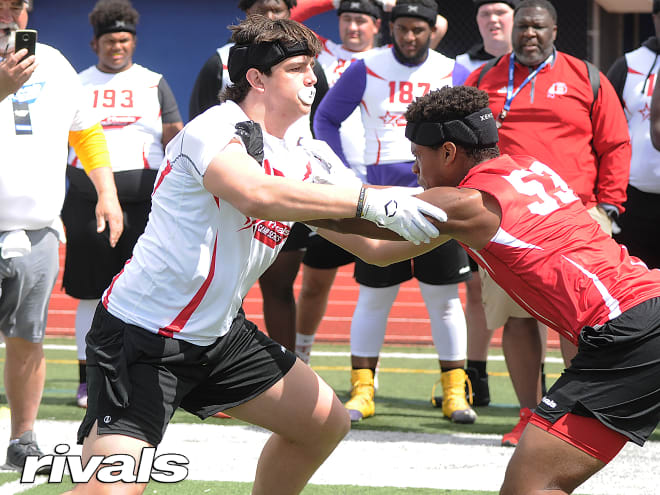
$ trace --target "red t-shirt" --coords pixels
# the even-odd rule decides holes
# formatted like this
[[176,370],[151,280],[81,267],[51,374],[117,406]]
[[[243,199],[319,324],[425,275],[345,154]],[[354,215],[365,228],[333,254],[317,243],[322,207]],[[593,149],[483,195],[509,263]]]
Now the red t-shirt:
[[649,270],[640,259],[629,256],[625,247],[621,246],[608,236],[589,215],[577,196],[551,168],[528,156],[504,156],[481,163],[472,169],[459,186],[483,191],[493,196],[499,203],[502,213],[500,228],[485,248],[476,251],[466,246],[468,252],[512,298],[537,319],[576,343],[579,332],[583,327],[606,323],[630,308],[651,298],[660,296],[660,270]]

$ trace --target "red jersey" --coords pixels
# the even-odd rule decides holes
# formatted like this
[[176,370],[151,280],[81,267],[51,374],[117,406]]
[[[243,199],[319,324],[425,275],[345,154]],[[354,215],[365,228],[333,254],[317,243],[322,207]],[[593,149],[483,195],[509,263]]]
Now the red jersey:
[[608,236],[590,216],[577,196],[560,176],[549,167],[531,157],[504,155],[475,166],[462,181],[459,187],[471,188],[491,194],[499,203],[502,213],[500,229],[484,248],[477,251],[465,246],[468,252],[508,294],[534,317],[576,343],[582,327],[603,324],[643,301],[660,296],[660,271],[648,269],[642,261],[628,255],[627,250]]
[[[631,155],[631,147],[626,120],[615,90],[605,76],[600,73],[600,89],[595,102],[585,63],[581,60],[561,52],[557,51],[554,60],[545,66],[512,100],[510,109],[498,132],[500,140],[498,144],[502,152],[511,155],[530,155],[547,164],[560,174],[578,195],[588,209],[598,203],[610,203],[623,211],[622,204],[626,198]],[[506,100],[510,54],[506,54],[485,74],[478,87],[488,93],[493,116],[499,116]],[[514,66],[514,89],[518,89],[530,72],[529,68],[516,62]],[[481,69],[477,69],[466,79],[465,85],[476,86]]]

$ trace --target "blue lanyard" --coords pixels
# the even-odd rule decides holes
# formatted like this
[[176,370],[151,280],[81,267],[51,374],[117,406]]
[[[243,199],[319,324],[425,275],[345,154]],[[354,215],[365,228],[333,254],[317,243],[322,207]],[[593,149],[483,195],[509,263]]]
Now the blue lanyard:
[[514,53],[512,52],[509,59],[509,68],[508,75],[507,94],[506,99],[502,110],[498,118],[498,127],[501,127],[503,121],[506,117],[511,106],[512,101],[527,84],[534,79],[539,72],[547,65],[549,59],[547,59],[528,75],[519,87],[514,92],[514,71],[515,67],[514,62]]

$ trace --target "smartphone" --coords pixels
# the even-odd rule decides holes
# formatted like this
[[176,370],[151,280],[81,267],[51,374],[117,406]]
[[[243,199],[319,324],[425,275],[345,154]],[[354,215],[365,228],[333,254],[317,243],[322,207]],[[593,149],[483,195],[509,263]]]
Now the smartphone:
[[37,39],[37,30],[17,30],[15,33],[15,53],[21,49],[25,48],[29,51],[27,54],[21,61],[30,56],[35,54],[36,45]]

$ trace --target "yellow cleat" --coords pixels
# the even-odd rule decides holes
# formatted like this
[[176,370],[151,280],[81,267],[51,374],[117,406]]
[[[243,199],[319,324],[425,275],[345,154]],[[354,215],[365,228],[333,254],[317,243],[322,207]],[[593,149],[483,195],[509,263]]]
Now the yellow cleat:
[[369,369],[353,369],[351,372],[351,382],[352,386],[351,393],[351,398],[346,402],[345,406],[348,410],[351,421],[357,421],[375,415],[374,388],[374,377],[373,372]]
[[[477,419],[477,415],[467,402],[466,395],[466,382],[469,389],[470,384],[464,369],[458,368],[441,373],[440,384],[441,382],[443,390],[442,407],[443,415],[455,423],[470,424],[474,423]],[[432,391],[432,403],[435,399],[435,390],[437,382]]]

